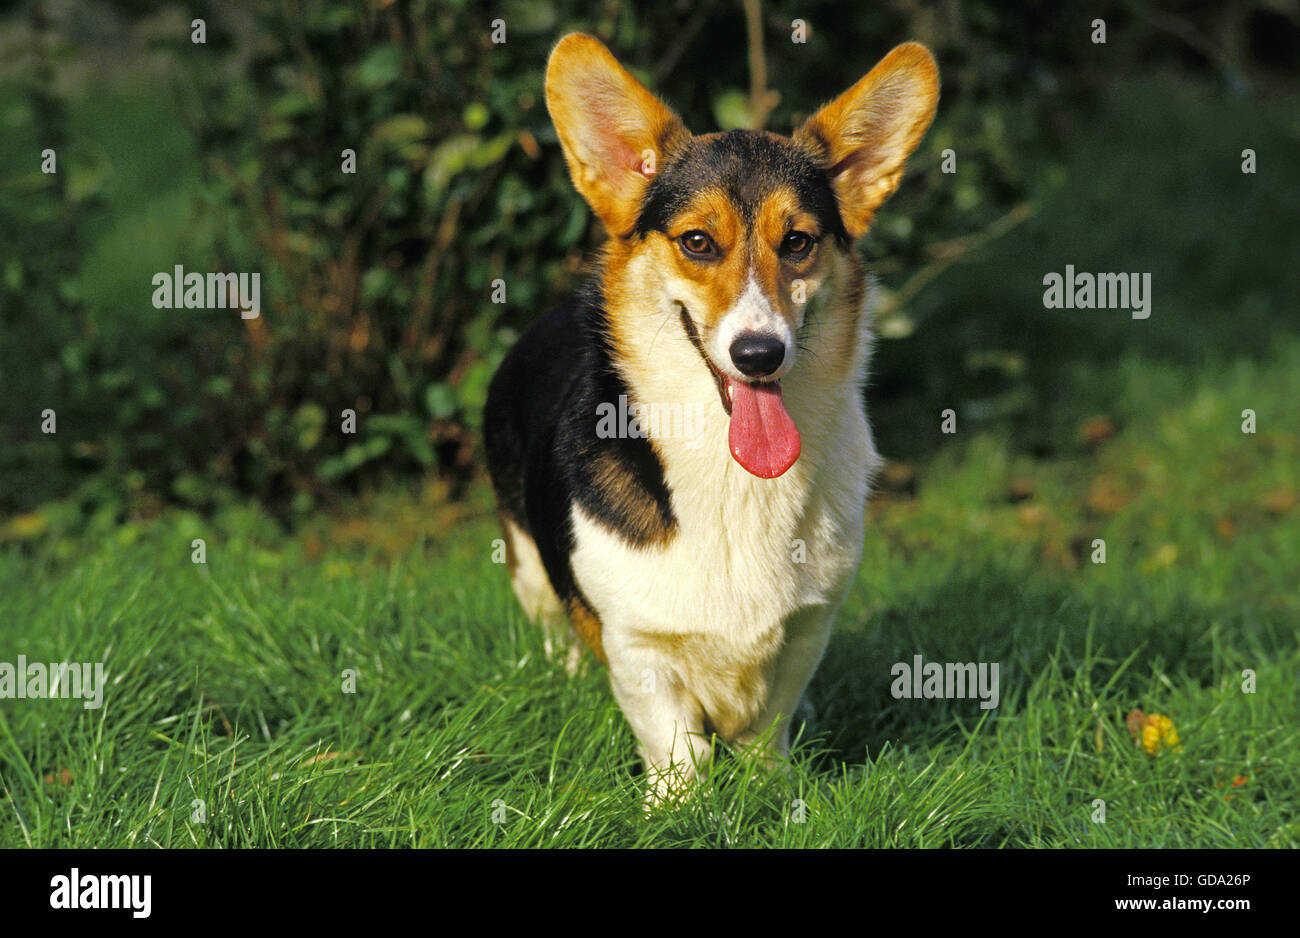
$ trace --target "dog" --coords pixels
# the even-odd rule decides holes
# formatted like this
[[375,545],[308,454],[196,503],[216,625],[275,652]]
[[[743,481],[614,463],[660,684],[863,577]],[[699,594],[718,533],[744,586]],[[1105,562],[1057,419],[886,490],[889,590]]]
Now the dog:
[[584,643],[607,666],[611,688],[639,743],[650,806],[685,794],[710,761],[714,737],[777,762],[788,755],[792,715],[825,650],[834,613],[855,577],[862,553],[865,502],[879,462],[865,412],[863,388],[870,349],[870,280],[853,246],[898,182],[938,107],[938,69],[926,47],[901,44],[843,94],[816,112],[790,137],[746,129],[695,136],[594,37],[570,33],[553,50],[546,70],[545,97],[574,185],[610,234],[590,277],[569,299],[524,331],[491,381],[484,415],[484,441],[513,588],[526,614],[546,627],[548,654],[566,646],[571,673]]

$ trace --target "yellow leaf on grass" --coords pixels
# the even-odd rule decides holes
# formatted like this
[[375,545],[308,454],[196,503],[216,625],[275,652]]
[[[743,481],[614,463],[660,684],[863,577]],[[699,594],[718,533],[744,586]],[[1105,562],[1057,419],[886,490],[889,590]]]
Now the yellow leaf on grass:
[[1135,741],[1139,745],[1150,755],[1155,755],[1163,749],[1181,751],[1182,746],[1173,721],[1169,717],[1157,713],[1147,714],[1135,709],[1125,718],[1128,728]]

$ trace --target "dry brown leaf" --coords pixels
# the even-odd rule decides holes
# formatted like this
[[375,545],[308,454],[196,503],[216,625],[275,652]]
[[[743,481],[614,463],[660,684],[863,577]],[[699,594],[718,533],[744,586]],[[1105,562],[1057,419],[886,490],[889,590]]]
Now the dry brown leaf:
[[1096,415],[1083,420],[1079,432],[1080,438],[1089,446],[1097,446],[1114,435],[1116,429],[1112,420],[1104,415]]
[[1033,498],[1036,488],[1034,479],[1030,477],[1020,477],[1011,481],[1008,486],[1007,497],[1013,504]]
[[1272,515],[1280,517],[1294,509],[1300,499],[1294,489],[1283,487],[1261,494],[1257,500],[1257,504],[1267,512]]
[[352,759],[361,758],[362,754],[360,751],[345,753],[337,751],[328,751],[316,755],[304,761],[301,765],[303,767],[330,760],[341,757]]

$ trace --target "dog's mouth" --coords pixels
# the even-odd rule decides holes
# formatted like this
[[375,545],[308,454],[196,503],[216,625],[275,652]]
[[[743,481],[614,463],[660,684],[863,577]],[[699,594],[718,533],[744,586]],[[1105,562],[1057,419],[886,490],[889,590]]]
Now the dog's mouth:
[[783,405],[780,381],[748,381],[736,379],[720,371],[707,353],[693,321],[684,305],[679,303],[682,324],[688,338],[699,354],[715,380],[722,406],[729,417],[729,448],[733,457],[745,470],[758,477],[768,479],[782,476],[794,463],[801,453],[801,440],[797,427]]

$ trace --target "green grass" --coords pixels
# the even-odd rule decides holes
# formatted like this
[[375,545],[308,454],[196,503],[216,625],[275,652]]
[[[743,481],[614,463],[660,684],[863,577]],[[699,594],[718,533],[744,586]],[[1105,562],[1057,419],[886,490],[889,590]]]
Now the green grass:
[[[644,818],[634,742],[596,664],[574,680],[542,656],[540,637],[517,610],[502,567],[491,564],[493,530],[481,491],[467,514],[438,516],[399,498],[371,505],[350,528],[323,524],[289,540],[248,509],[206,521],[183,514],[72,540],[57,537],[58,517],[43,537],[14,540],[0,555],[1,659],[104,660],[112,682],[101,710],[62,700],[0,702],[0,846],[1250,846],[1295,847],[1300,840],[1300,659],[1294,511],[1300,403],[1284,390],[1300,366],[1300,343],[1287,342],[1267,361],[1202,375],[1189,387],[1175,366],[1137,360],[1118,363],[1117,435],[1093,448],[1080,444],[1051,460],[1030,461],[990,434],[959,438],[921,471],[917,496],[877,499],[861,573],[809,695],[812,709],[787,773],[757,774],[725,755],[695,799],[676,812]],[[890,664],[912,658],[1001,662],[1001,708],[986,716],[975,701],[896,701],[888,694]],[[1150,756],[1131,741],[1123,718],[1134,707],[1173,719],[1183,748]],[[1242,402],[1266,416],[1255,436],[1240,433]],[[190,540],[207,538],[208,565],[190,563]],[[1106,539],[1107,563],[1090,562],[1092,538]],[[1257,693],[1240,691],[1244,668],[1257,673]],[[344,669],[357,671],[356,694],[342,693]],[[1106,823],[1092,822],[1094,799],[1106,801]],[[1034,494],[1013,504],[1009,483]]]

